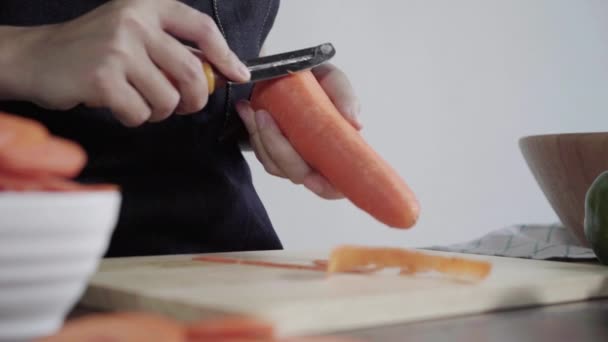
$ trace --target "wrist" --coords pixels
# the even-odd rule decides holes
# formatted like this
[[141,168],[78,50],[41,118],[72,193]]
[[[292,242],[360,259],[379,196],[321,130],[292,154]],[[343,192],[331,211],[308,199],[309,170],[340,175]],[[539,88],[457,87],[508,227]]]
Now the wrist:
[[0,100],[26,100],[31,89],[33,78],[33,71],[28,62],[32,57],[37,58],[44,58],[44,56],[32,56],[32,47],[40,36],[40,31],[39,27],[16,27],[2,26],[0,29]]

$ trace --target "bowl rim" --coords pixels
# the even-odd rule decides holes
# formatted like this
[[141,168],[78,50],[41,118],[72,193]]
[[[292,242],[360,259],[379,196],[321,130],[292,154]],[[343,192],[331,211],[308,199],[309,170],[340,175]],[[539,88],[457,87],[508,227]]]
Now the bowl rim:
[[121,191],[113,189],[102,189],[104,190],[82,191],[28,191],[0,190],[0,197],[13,197],[17,196],[21,197],[36,196],[52,197],[59,196],[63,197],[70,196],[80,197],[84,196],[99,195],[120,195]]
[[567,136],[571,137],[578,136],[587,136],[591,135],[598,136],[604,136],[602,135],[608,136],[608,131],[587,131],[585,132],[575,132],[557,133],[553,133],[533,134],[521,136],[518,140],[521,142],[522,141],[539,139],[546,138],[551,138],[563,136]]

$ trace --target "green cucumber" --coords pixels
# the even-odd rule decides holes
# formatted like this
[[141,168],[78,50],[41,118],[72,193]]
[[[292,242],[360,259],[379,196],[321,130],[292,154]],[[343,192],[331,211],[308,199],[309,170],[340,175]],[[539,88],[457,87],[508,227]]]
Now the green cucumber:
[[586,194],[585,203],[584,231],[586,238],[600,262],[605,265],[608,265],[608,171],[605,171],[597,177],[589,188]]

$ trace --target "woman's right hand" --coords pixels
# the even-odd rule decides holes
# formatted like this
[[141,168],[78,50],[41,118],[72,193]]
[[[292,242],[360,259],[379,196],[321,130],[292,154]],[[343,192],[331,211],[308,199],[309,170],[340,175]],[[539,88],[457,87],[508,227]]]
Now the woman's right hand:
[[250,76],[246,68],[228,46],[212,18],[178,1],[172,0],[114,0],[72,21],[22,30],[21,39],[14,38],[17,52],[12,71],[16,74],[12,84],[14,97],[20,100],[27,100],[49,109],[66,110],[81,104],[93,107],[102,107],[110,109],[118,120],[128,126],[137,126],[147,122],[156,122],[167,118],[173,113],[187,114],[201,110],[207,104],[208,90],[200,59],[174,37],[194,43],[203,53],[203,57],[228,78],[237,81],[247,81]]

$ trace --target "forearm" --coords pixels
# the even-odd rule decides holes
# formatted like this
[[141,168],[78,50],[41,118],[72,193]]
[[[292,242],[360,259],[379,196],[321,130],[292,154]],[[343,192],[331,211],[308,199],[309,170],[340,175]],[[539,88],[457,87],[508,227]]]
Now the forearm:
[[[36,28],[28,27],[0,26],[0,100],[22,100],[26,98],[27,90],[31,82],[32,71],[27,68],[26,61],[28,58],[27,53],[28,47],[34,42],[36,34]],[[37,58],[44,58],[44,56],[37,56]]]

